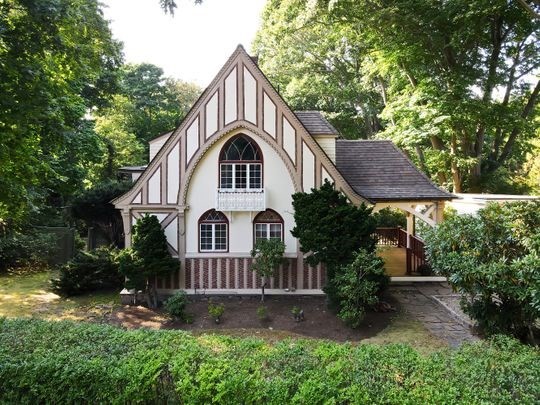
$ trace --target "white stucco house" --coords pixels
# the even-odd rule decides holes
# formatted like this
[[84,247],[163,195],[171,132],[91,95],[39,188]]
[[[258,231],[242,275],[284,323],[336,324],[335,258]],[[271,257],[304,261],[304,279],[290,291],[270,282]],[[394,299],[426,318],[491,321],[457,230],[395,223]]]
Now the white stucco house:
[[[179,259],[179,270],[167,280],[156,280],[158,290],[166,294],[182,288],[189,293],[258,293],[261,281],[250,268],[250,252],[257,238],[281,238],[286,244],[286,262],[269,282],[266,290],[268,294],[305,293],[321,293],[326,280],[323,267],[312,268],[304,264],[298,241],[289,233],[294,226],[291,194],[319,187],[327,178],[355,204],[364,203],[375,206],[375,210],[389,206],[404,210],[409,216],[408,232],[412,232],[414,214],[432,225],[441,219],[444,202],[453,197],[434,185],[390,141],[343,141],[338,132],[316,111],[293,112],[242,46],[238,46],[179,126],[172,132],[160,135],[150,143],[150,161],[147,166],[132,169],[135,180],[132,189],[112,202],[123,215],[126,246],[131,244],[131,226],[145,213],[153,214],[159,219],[166,235],[171,253]],[[416,210],[419,205],[426,207],[421,211]]]

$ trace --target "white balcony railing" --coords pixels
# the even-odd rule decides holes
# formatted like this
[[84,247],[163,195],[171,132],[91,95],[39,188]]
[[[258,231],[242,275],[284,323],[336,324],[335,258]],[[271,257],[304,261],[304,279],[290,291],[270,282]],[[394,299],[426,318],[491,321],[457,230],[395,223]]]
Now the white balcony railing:
[[217,189],[217,210],[224,211],[264,211],[266,208],[265,189]]

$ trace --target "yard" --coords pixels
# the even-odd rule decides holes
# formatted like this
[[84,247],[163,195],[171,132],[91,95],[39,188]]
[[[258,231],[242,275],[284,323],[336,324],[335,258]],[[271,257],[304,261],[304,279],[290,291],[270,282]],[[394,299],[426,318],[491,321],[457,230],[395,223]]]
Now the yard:
[[[62,298],[48,290],[49,272],[37,272],[26,274],[0,275],[0,316],[11,317],[31,317],[50,320],[70,320],[112,324],[126,328],[171,329],[179,329],[188,330],[195,334],[214,333],[245,337],[254,336],[270,341],[276,341],[288,338],[310,338],[381,344],[394,343],[407,343],[424,354],[447,346],[446,342],[430,333],[424,325],[403,309],[390,295],[387,300],[397,310],[388,312],[369,313],[361,327],[357,331],[349,328],[327,309],[323,297],[268,297],[265,304],[268,309],[269,321],[260,321],[256,314],[257,308],[261,305],[259,297],[222,297],[218,300],[226,306],[222,322],[218,325],[209,317],[207,309],[209,299],[201,298],[189,303],[186,311],[193,316],[193,323],[172,322],[162,310],[152,310],[142,307],[120,306],[118,293],[114,291],[90,294],[69,298]],[[296,323],[290,312],[294,305],[305,310],[305,321]]]

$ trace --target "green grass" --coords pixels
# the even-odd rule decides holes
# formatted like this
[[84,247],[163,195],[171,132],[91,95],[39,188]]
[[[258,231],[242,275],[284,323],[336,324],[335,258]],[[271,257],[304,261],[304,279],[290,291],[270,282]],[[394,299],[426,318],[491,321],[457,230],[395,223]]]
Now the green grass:
[[0,275],[0,316],[11,317],[35,317],[52,320],[68,319],[77,320],[94,320],[102,318],[106,313],[110,313],[114,307],[119,305],[119,299],[118,292],[99,292],[76,297],[64,298],[50,291],[49,286],[50,271],[28,273]]

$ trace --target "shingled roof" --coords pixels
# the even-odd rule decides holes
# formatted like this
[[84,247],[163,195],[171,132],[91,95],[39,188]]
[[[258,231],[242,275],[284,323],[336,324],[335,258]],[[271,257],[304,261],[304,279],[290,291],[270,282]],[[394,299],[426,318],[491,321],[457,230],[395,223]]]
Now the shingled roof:
[[329,123],[319,111],[295,111],[294,113],[308,132],[312,135],[334,135],[338,136],[339,132]]
[[449,200],[453,198],[452,194],[442,190],[433,184],[426,175],[417,169],[414,165],[391,141],[383,140],[336,140],[336,166],[350,186],[361,196],[373,202],[381,201],[400,200]]

